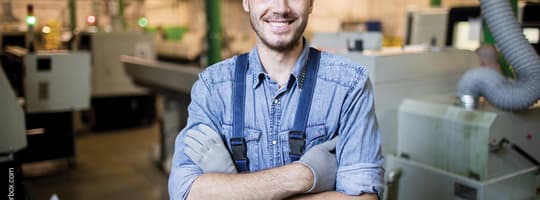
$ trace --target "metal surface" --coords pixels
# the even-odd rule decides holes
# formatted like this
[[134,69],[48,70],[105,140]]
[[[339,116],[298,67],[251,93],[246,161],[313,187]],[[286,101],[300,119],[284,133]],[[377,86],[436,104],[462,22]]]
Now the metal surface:
[[137,84],[157,90],[172,93],[183,93],[190,94],[192,86],[198,78],[198,74],[203,70],[196,67],[173,64],[138,58],[130,56],[122,56],[121,61],[126,69],[126,73],[133,78],[133,79]]
[[327,51],[335,53],[345,53],[349,52],[349,48],[353,48],[355,41],[362,41],[362,50],[380,50],[382,47],[383,36],[381,32],[346,32],[328,33],[324,33],[320,32],[318,33],[314,33],[313,37],[310,43],[315,47],[321,50]]
[[540,199],[536,193],[536,189],[540,183],[540,179],[538,176],[538,167],[531,167],[518,171],[484,181],[479,181],[471,179],[417,162],[389,155],[385,157],[388,171],[400,170],[403,172],[400,178],[398,193],[398,199],[402,200],[425,199],[453,200],[536,200]]
[[0,66],[0,154],[9,154],[14,153],[22,149],[27,146],[26,136],[25,129],[26,131],[24,113],[21,107],[17,102],[17,98],[7,78],[4,73],[3,69]]
[[30,53],[24,57],[25,72],[24,87],[26,106],[26,112],[30,113],[45,112],[52,112],[69,111],[89,108],[90,94],[90,54],[87,52],[77,52],[69,53],[65,52],[63,53]]
[[151,60],[156,59],[155,47],[152,36],[141,33],[129,32],[113,32],[111,33],[94,33],[90,35],[91,39],[92,63],[92,97],[109,97],[135,95],[145,94],[145,90],[134,85],[131,78],[126,73],[120,61],[120,56],[125,55],[138,57]]
[[490,143],[506,138],[512,143],[518,146],[537,160],[540,160],[540,149],[538,145],[540,141],[540,122],[540,108],[519,112],[506,112],[496,109],[484,102],[477,110],[471,110],[452,105],[453,98],[449,96],[437,96],[418,99],[408,99],[403,102],[399,109],[398,142],[398,155],[404,155],[410,159],[427,165],[477,180],[484,181],[530,168],[535,165],[508,145],[503,149],[495,153],[490,153]]
[[470,66],[477,66],[477,60],[473,52],[464,50],[446,49],[442,49],[439,51],[407,51],[399,49],[392,50],[386,49],[382,51],[371,53],[348,53],[342,55],[366,67],[369,73],[369,76],[374,88],[375,100],[375,111],[381,128],[382,144],[382,149],[384,154],[390,153],[395,154],[397,143],[397,110],[402,100],[408,97],[413,97],[454,92],[455,88],[455,84],[460,77]]

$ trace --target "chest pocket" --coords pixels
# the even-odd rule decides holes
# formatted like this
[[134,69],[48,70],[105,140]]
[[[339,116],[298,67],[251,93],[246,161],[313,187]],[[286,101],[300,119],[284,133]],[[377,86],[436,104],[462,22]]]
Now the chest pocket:
[[[249,166],[250,172],[258,171],[260,166],[259,161],[260,144],[261,130],[250,128],[245,127],[244,130],[244,137],[246,144],[247,155],[249,162]],[[229,140],[232,136],[232,125],[224,124],[222,127],[224,134],[226,138],[228,148],[230,149],[231,147]]]
[[[317,124],[315,125],[311,125],[306,127],[306,138],[304,150],[304,154],[306,152],[314,146],[321,143],[325,142],[327,139],[327,133],[326,129],[325,124]],[[286,164],[291,162],[289,155],[290,151],[289,144],[289,132],[288,130],[286,131],[281,131],[279,134],[279,139],[281,148],[283,148],[282,153],[283,151],[283,156],[281,156],[283,159],[283,163]]]

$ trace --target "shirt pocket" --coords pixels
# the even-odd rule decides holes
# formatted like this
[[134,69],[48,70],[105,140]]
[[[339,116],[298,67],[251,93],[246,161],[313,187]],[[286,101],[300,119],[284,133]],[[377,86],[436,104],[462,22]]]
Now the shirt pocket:
[[[314,146],[323,142],[326,141],[326,129],[325,124],[318,124],[314,125],[311,125],[307,127],[306,128],[306,138],[304,146],[304,153]],[[285,164],[291,162],[289,152],[290,154],[289,137],[289,131],[282,131],[284,132],[280,132],[279,136],[283,154],[282,158]]]
[[325,124],[318,124],[316,125],[308,126],[306,129],[306,141],[305,145],[304,152],[308,151],[309,149],[318,144],[325,142],[327,138],[327,134]]
[[[258,171],[260,166],[259,163],[260,138],[262,132],[263,131],[251,128],[244,128],[244,139],[246,143],[247,157],[248,157],[249,165],[250,172]],[[230,141],[229,141],[232,136],[232,126],[230,125],[222,125],[226,139],[227,145],[229,149],[231,148]]]

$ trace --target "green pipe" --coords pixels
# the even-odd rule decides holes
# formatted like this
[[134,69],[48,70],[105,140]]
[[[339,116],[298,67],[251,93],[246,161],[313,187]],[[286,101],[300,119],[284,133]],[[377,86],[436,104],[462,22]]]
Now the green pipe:
[[221,16],[221,0],[207,0],[205,1],[207,25],[208,26],[207,37],[208,48],[207,55],[207,64],[208,66],[218,62],[221,60],[222,37]]
[[441,7],[441,0],[430,0],[430,7]]
[[[76,4],[75,0],[68,0],[69,10],[70,29],[72,35],[74,36],[76,31],[77,24],[76,17]],[[71,50],[75,50],[74,51],[78,49],[77,42],[74,41],[76,40],[72,40],[70,46]]]
[[69,3],[69,7],[70,25],[70,30],[73,34],[75,31],[77,26],[76,15],[76,4],[75,0],[69,0],[68,5]]
[[125,29],[125,25],[124,12],[124,0],[118,0],[118,17],[119,17],[122,28],[123,29]]
[[[499,58],[499,62],[501,66],[501,70],[504,76],[511,78],[515,78],[514,73],[511,67],[504,57],[505,56],[501,53],[500,52]],[[483,31],[483,43],[488,44],[495,46],[495,40],[484,19],[482,23]],[[517,16],[517,9],[518,1],[516,0],[509,0],[511,1],[511,5],[514,12],[514,15]]]

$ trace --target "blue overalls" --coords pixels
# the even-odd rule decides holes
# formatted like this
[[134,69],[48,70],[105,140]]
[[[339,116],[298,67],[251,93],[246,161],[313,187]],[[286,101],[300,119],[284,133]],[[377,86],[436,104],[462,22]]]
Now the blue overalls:
[[[233,117],[232,136],[229,141],[231,146],[230,153],[238,171],[239,172],[249,172],[249,161],[246,152],[246,143],[244,139],[244,119],[246,80],[246,75],[249,63],[248,62],[248,54],[242,54],[237,59],[235,69],[233,95]],[[297,161],[304,153],[306,133],[305,132],[308,117],[308,113],[310,109],[314,90],[316,84],[317,76],[320,60],[320,51],[313,48],[310,48],[305,77],[302,90],[300,96],[299,102],[296,112],[293,128],[289,133],[289,142],[290,152],[289,154],[291,162]]]

